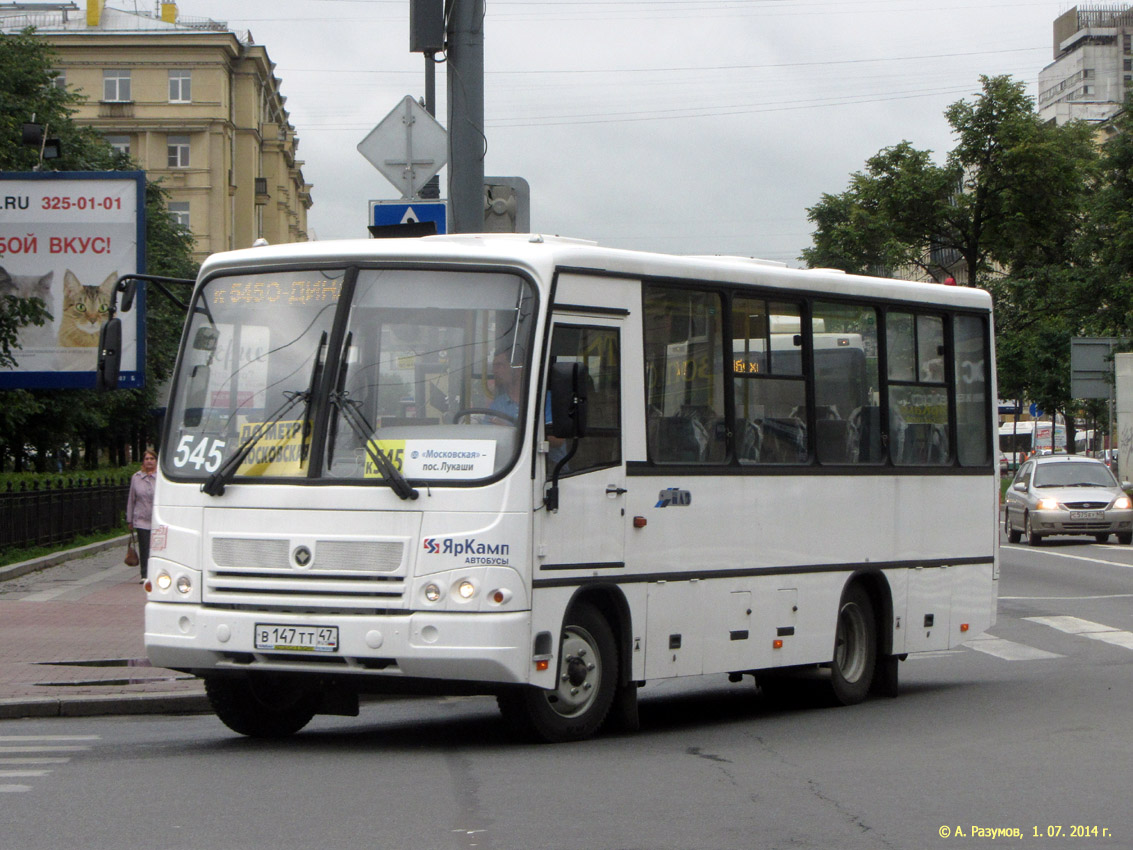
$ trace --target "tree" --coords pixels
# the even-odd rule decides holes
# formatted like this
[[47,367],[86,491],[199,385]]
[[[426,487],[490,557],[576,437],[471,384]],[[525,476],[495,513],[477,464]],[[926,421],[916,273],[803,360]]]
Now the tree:
[[[7,453],[20,468],[26,443],[37,446],[36,465],[42,469],[48,455],[69,444],[72,464],[79,461],[79,445],[86,445],[86,464],[95,465],[100,445],[109,448],[118,462],[125,462],[126,446],[157,442],[152,412],[157,407],[159,387],[170,375],[184,317],[179,308],[157,296],[147,301],[145,388],[101,394],[85,390],[5,391],[0,408],[0,469]],[[94,129],[76,124],[71,116],[83,98],[73,91],[52,85],[54,57],[50,44],[27,31],[14,35],[0,34],[0,170],[30,171],[39,166],[38,149],[21,144],[21,124],[32,120],[47,127],[50,135],[61,140],[61,157],[49,161],[53,171],[105,171],[137,169],[128,157],[113,149]],[[146,182],[146,270],[156,275],[193,278],[197,270],[192,260],[193,238],[167,211],[167,195],[158,184]],[[31,322],[40,323],[48,316],[41,300],[0,297],[0,364],[13,365],[18,351],[16,336],[19,328]]]
[[1083,124],[1056,126],[1040,121],[1022,84],[1005,77],[981,77],[981,95],[952,105],[944,112],[957,142],[940,166],[934,165],[929,151],[918,151],[905,141],[870,158],[864,171],[853,175],[846,193],[826,196],[807,213],[816,226],[813,246],[802,253],[809,266],[828,265],[852,271],[908,275],[913,268],[938,281],[958,269],[969,284],[987,287],[995,301],[1000,392],[1004,398],[1028,398],[1051,410],[1069,409],[1069,339],[1097,325],[1104,301],[1083,236],[1097,179],[1098,158],[1091,128]]

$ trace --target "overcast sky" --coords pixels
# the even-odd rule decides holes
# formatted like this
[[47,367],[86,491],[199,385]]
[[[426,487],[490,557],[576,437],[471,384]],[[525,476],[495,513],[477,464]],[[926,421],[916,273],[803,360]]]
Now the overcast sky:
[[[805,211],[827,193],[840,193],[868,157],[904,139],[942,159],[954,142],[942,113],[949,104],[977,94],[980,75],[1008,74],[1024,82],[1033,97],[1040,68],[1052,61],[1052,23],[1072,3],[1006,0],[487,0],[485,47],[486,175],[523,176],[532,186],[531,230],[592,239],[611,246],[670,252],[756,256],[796,264],[812,233]],[[179,0],[180,15],[226,21],[233,30],[248,30],[276,64],[314,201],[308,218],[312,238],[364,237],[369,199],[397,199],[401,194],[358,153],[355,146],[405,95],[424,96],[424,58],[409,52],[407,0]],[[445,121],[445,71],[438,67],[438,119]],[[118,8],[131,8],[132,0],[110,0]]]

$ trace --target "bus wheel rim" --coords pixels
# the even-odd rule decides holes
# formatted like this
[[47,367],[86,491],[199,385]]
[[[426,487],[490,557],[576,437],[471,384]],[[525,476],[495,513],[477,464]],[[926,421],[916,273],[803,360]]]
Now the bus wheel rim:
[[860,607],[852,602],[844,605],[839,614],[834,662],[842,678],[848,682],[857,682],[864,673],[867,664],[866,651],[866,625],[864,615]]
[[602,673],[600,655],[597,650],[595,641],[588,631],[578,626],[570,626],[564,631],[562,645],[562,657],[556,689],[546,697],[550,706],[558,715],[572,717],[585,713],[596,699],[600,689]]

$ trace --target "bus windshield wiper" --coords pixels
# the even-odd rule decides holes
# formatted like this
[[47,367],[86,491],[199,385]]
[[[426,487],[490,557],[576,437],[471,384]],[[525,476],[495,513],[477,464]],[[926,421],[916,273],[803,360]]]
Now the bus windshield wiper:
[[366,452],[396,495],[403,500],[416,500],[419,496],[418,490],[414,488],[394,464],[376,445],[376,441],[372,439],[373,429],[359,410],[360,402],[350,400],[344,392],[337,390],[330,395],[330,402],[338,409],[341,416],[364,444]]
[[311,391],[291,391],[284,393],[286,400],[274,414],[259,424],[251,435],[241,443],[237,450],[223,465],[212,474],[202,486],[201,490],[210,496],[219,496],[224,493],[226,485],[254,446],[265,436],[271,428],[279,422],[299,404],[308,401]]

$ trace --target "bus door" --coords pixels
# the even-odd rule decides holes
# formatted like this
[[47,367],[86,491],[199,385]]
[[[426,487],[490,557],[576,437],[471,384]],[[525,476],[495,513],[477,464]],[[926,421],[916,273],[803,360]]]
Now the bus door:
[[537,578],[565,577],[574,570],[584,570],[587,576],[620,574],[624,567],[626,492],[625,452],[623,447],[625,319],[629,309],[607,309],[572,307],[554,311],[548,360],[580,363],[586,368],[588,397],[587,435],[579,439],[573,454],[560,465],[571,449],[570,441],[550,439],[546,396],[543,401],[543,438],[549,450],[542,456],[544,493],[550,488],[555,468],[559,466],[557,511],[538,510],[536,536],[538,543]]

